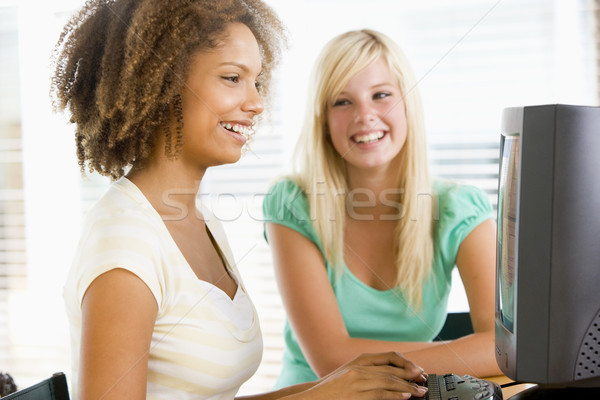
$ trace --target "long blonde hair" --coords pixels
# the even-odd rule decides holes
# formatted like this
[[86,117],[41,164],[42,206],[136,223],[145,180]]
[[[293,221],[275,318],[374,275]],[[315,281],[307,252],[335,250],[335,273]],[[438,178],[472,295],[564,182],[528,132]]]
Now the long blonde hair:
[[[422,285],[432,268],[433,252],[432,228],[435,216],[433,211],[435,202],[430,183],[422,106],[416,79],[405,55],[393,41],[381,33],[371,30],[349,31],[336,37],[326,44],[318,57],[311,77],[306,112],[303,127],[294,154],[295,165],[293,178],[306,193],[310,207],[312,223],[322,242],[326,258],[339,276],[342,272],[344,248],[344,228],[346,215],[345,200],[348,189],[345,172],[345,162],[332,145],[328,132],[327,108],[355,74],[380,58],[386,60],[392,74],[396,76],[403,96],[407,122],[407,139],[398,156],[399,171],[397,185],[402,191],[402,213],[395,228],[394,253],[397,276],[396,287],[400,289],[409,304],[418,310],[422,302]],[[425,196],[431,204],[420,205],[418,200]]]

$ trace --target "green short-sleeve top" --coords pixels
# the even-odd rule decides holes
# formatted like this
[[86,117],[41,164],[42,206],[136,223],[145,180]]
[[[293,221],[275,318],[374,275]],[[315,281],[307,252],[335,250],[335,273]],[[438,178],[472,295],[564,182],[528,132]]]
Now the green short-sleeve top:
[[[434,339],[445,321],[448,297],[450,290],[452,273],[459,247],[463,239],[481,222],[494,217],[493,210],[485,193],[476,187],[444,181],[434,181],[433,190],[437,200],[437,209],[434,213],[437,217],[434,233],[434,257],[432,271],[423,287],[423,306],[417,311],[408,306],[401,291],[397,289],[380,291],[365,284],[352,274],[344,263],[342,276],[337,276],[324,254],[322,244],[311,222],[308,201],[302,189],[293,180],[281,180],[271,187],[263,203],[263,213],[266,222],[281,224],[294,230],[305,236],[317,246],[323,256],[328,275],[347,329],[351,337],[366,338],[387,341],[430,341]],[[290,324],[286,322],[284,329],[285,349],[282,372],[276,386],[281,387],[317,379],[304,357]]]

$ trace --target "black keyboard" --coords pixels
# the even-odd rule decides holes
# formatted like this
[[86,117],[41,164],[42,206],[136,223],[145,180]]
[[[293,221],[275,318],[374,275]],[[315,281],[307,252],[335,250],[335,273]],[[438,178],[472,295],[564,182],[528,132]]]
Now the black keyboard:
[[[429,374],[427,381],[424,385],[428,387],[428,392],[424,399],[429,400],[502,400],[503,398],[500,386],[493,382],[482,379],[475,378],[467,375],[463,376],[452,374],[439,375],[433,374]],[[418,399],[413,397],[412,399]]]

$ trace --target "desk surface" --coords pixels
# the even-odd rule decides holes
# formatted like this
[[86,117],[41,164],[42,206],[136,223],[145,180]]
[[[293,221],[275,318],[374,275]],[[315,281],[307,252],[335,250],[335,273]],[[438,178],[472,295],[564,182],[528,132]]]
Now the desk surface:
[[[525,384],[521,384],[504,388],[502,390],[504,400],[508,399],[512,396],[522,391],[536,385],[532,384],[527,384],[523,383]],[[501,376],[488,377],[484,379],[494,382],[501,385],[512,382],[512,380],[505,376],[501,375]]]

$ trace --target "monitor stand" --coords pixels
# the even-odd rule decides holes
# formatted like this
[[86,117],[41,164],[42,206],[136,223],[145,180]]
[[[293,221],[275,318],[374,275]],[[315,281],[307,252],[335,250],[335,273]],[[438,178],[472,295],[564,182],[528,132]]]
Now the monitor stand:
[[512,396],[507,400],[544,400],[589,399],[600,399],[600,387],[596,388],[544,388],[537,385]]

